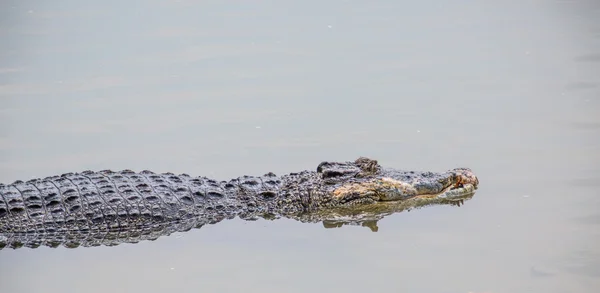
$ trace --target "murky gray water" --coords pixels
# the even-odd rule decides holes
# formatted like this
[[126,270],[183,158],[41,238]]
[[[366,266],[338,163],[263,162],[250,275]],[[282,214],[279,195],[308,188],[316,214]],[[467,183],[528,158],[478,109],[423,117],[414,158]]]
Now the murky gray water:
[[482,181],[476,197],[461,207],[439,206],[393,215],[380,221],[377,234],[364,227],[325,229],[321,224],[304,224],[289,220],[246,222],[238,219],[134,245],[70,249],[8,249],[0,251],[0,280],[2,293],[39,292],[355,292],[378,291],[429,292],[599,292],[600,284],[600,167],[600,6],[597,1],[398,1],[394,2],[316,1],[258,3],[210,1],[89,1],[3,1],[0,12],[0,183],[89,169],[146,169],[227,179],[245,174],[284,173],[314,168],[322,160],[352,160],[361,155],[378,159],[382,165],[406,169],[440,171],[461,166],[471,167]]

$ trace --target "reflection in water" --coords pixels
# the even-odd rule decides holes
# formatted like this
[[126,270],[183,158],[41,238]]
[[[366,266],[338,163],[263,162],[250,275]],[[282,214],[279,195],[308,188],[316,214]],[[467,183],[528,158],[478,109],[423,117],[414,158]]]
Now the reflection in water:
[[417,202],[404,202],[400,204],[396,203],[391,204],[387,203],[381,203],[366,207],[360,210],[353,210],[349,209],[328,211],[320,215],[316,215],[310,219],[316,222],[322,220],[324,228],[339,228],[345,225],[360,226],[366,227],[374,232],[378,232],[378,221],[389,215],[405,211],[409,211],[413,209],[430,205],[439,204],[450,205],[459,207],[467,200],[471,199],[474,193],[454,200],[443,199],[436,202],[430,202],[426,204],[421,204]]
[[[198,229],[206,225],[215,224],[227,219],[234,219],[235,215],[230,217],[214,218],[205,218],[199,217],[177,222],[157,224],[150,227],[115,231],[75,231],[48,233],[8,233],[0,234],[0,249],[11,248],[16,249],[24,247],[33,248],[44,246],[55,248],[61,246],[68,248],[104,246],[114,246],[126,243],[136,243],[148,240],[152,241],[164,236],[168,236],[176,232],[184,232],[193,229]],[[285,217],[306,223],[315,223],[322,222],[325,228],[337,228],[347,225],[368,227],[374,232],[378,231],[377,222],[387,216],[406,211],[431,205],[446,205],[461,206],[467,200],[473,198],[474,192],[458,198],[448,199],[443,198],[423,200],[419,198],[415,198],[400,202],[389,202],[379,203],[363,206],[359,209],[353,209],[349,207],[301,214]],[[274,220],[280,217],[270,214],[257,214],[246,216],[242,219],[252,221],[261,218],[267,220]]]

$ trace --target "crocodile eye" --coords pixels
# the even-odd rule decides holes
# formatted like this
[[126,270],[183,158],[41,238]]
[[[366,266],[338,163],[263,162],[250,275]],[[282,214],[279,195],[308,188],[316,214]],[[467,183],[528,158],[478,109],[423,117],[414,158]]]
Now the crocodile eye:
[[326,170],[322,172],[322,177],[325,178],[331,178],[342,177],[350,175],[353,175],[346,172],[342,172],[337,170]]
[[322,162],[317,168],[317,173],[321,173],[321,178],[329,182],[337,182],[354,177],[361,172],[361,169],[357,166],[353,164],[349,163],[326,162]]

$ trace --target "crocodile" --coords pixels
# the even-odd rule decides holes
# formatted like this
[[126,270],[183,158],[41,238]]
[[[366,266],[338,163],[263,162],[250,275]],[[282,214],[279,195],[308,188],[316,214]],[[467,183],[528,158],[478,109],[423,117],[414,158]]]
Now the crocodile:
[[289,218],[307,223],[323,222],[326,229],[346,225],[363,225],[377,232],[377,221],[388,215],[418,207],[436,204],[460,205],[473,196],[479,185],[479,180],[469,168],[457,168],[442,172],[407,171],[383,167],[374,159],[360,157],[354,161],[338,162],[323,161],[314,169],[278,176],[271,172],[260,176],[243,176],[227,181],[220,181],[204,177],[193,177],[187,174],[159,173],[148,171],[135,172],[131,170],[113,171],[107,170],[70,173],[8,184],[0,184],[0,248],[36,248],[41,246],[74,248],[79,247],[110,246],[156,239],[177,232],[182,232],[236,217],[245,220]]

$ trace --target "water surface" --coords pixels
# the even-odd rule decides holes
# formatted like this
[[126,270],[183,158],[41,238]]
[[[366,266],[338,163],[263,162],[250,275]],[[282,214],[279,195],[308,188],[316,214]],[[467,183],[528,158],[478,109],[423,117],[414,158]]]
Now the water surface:
[[600,201],[597,190],[600,185],[600,5],[595,1],[397,1],[393,2],[317,1],[256,3],[211,1],[105,1],[93,4],[76,1],[7,1],[0,5],[0,147],[0,183],[90,169],[130,169],[203,175],[223,180],[247,174],[284,173],[315,168],[320,161],[347,161],[367,155],[392,168],[438,171],[465,166],[477,172],[481,185],[475,197],[461,207],[437,206],[394,215],[381,220],[376,234],[361,226],[326,229],[321,224],[305,224],[289,220],[247,222],[237,219],[152,241],[114,247],[0,250],[0,280],[3,292],[233,292],[355,292],[376,291],[437,292],[596,292],[600,285]]

